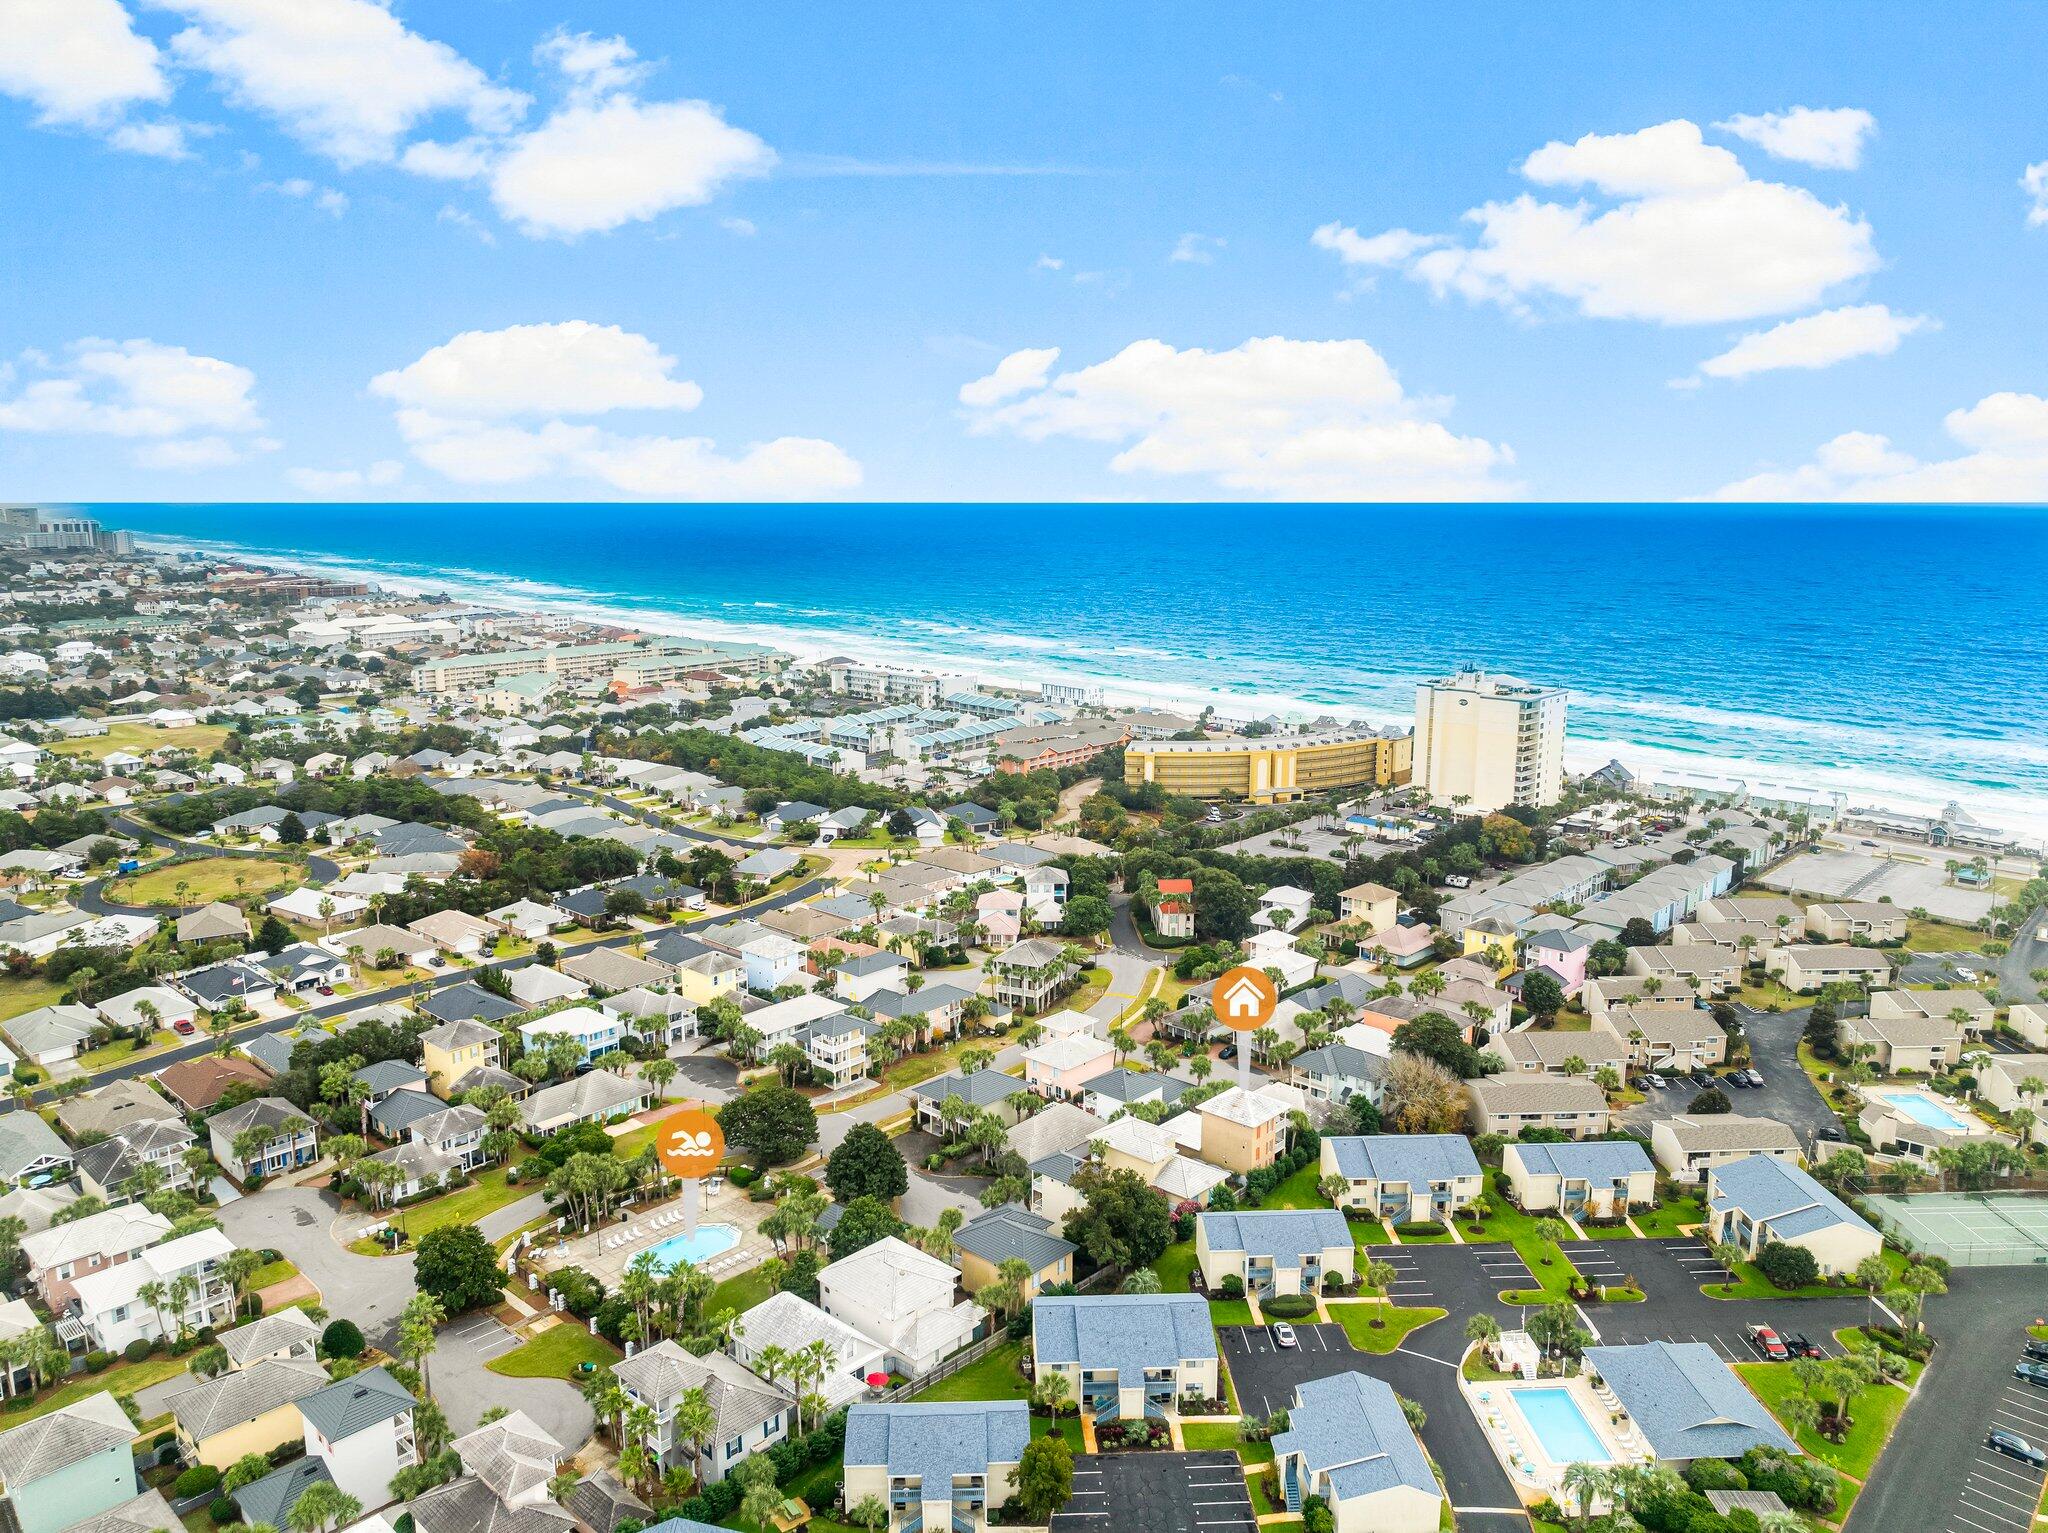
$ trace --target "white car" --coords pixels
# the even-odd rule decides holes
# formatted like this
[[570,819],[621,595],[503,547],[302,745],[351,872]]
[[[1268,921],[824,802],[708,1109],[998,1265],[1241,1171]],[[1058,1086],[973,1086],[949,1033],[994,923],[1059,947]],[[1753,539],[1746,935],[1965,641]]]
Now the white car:
[[1283,1349],[1291,1349],[1297,1347],[1297,1336],[1291,1325],[1283,1322],[1275,1322],[1271,1328],[1276,1347]]

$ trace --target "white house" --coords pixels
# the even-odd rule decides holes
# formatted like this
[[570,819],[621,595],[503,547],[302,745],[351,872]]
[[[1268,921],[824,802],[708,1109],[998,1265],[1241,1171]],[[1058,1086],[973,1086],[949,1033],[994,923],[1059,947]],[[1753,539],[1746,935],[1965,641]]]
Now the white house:
[[745,1323],[729,1344],[735,1359],[754,1368],[763,1348],[774,1346],[790,1356],[820,1342],[830,1348],[835,1362],[825,1377],[812,1387],[825,1398],[828,1410],[850,1403],[864,1393],[870,1373],[887,1372],[885,1353],[878,1343],[798,1295],[782,1290],[747,1312]]
[[1246,942],[1247,965],[1262,970],[1276,970],[1280,973],[1279,988],[1286,991],[1311,983],[1316,977],[1317,963],[1316,958],[1296,950],[1293,937],[1276,928],[1254,933]]
[[399,1471],[419,1462],[413,1415],[416,1401],[381,1365],[338,1381],[295,1402],[304,1424],[306,1452],[324,1462],[334,1483],[368,1510],[391,1502],[390,1481]]
[[[217,1229],[199,1231],[147,1249],[136,1259],[77,1276],[73,1282],[79,1319],[95,1349],[119,1353],[131,1340],[154,1340],[178,1334],[180,1316],[189,1330],[216,1324],[232,1317],[234,1298],[231,1288],[218,1275],[219,1262],[236,1247],[232,1241]],[[166,1295],[155,1305],[142,1297],[140,1290],[150,1283],[162,1284]],[[181,1285],[186,1285],[182,1307],[170,1295]]]
[[567,1039],[579,1046],[585,1063],[617,1050],[625,1031],[623,1022],[594,1006],[577,1006],[521,1024],[519,1029],[529,1051],[546,1051],[550,1040],[561,1038]]
[[970,1300],[956,1298],[958,1274],[951,1266],[891,1235],[819,1271],[820,1308],[873,1341],[885,1351],[890,1367],[913,1378],[973,1341],[985,1313]]
[[[629,1401],[650,1411],[655,1419],[646,1443],[664,1468],[686,1463],[701,1482],[723,1480],[741,1460],[786,1438],[796,1404],[792,1396],[722,1351],[695,1356],[671,1340],[664,1340],[614,1365],[614,1372]],[[713,1416],[713,1435],[704,1443],[692,1442],[676,1430],[676,1408],[683,1394],[701,1390]]]

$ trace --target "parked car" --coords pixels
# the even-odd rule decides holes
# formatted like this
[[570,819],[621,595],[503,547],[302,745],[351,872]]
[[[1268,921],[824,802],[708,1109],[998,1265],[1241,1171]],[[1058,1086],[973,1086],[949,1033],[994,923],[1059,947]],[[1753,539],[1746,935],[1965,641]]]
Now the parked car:
[[1846,1134],[1838,1124],[1830,1124],[1820,1127],[1816,1132],[1816,1138],[1820,1140],[1838,1142],[1846,1142]]
[[1747,1330],[1752,1347],[1768,1360],[1775,1361],[1789,1360],[1792,1355],[1784,1340],[1770,1327],[1752,1324]]
[[2036,1387],[2048,1387],[2048,1366],[2041,1363],[2024,1361],[2015,1365],[2014,1376]]
[[1741,1089],[1746,1089],[1751,1085],[1745,1074],[1740,1071],[1732,1071],[1723,1077],[1721,1084]]
[[2029,1339],[2023,1344],[2023,1355],[2031,1360],[2048,1362],[2048,1342]]
[[1238,1053],[1238,1046],[1234,1043],[1226,1043],[1219,1052],[1219,1058],[1223,1060],[1234,1060]]
[[1826,1357],[1823,1349],[1804,1335],[1799,1333],[1790,1333],[1784,1337],[1785,1344],[1794,1357],[1818,1359]]
[[334,988],[330,985],[322,985],[318,987],[318,993],[324,997],[331,997],[336,993]]
[[181,1018],[174,1022],[173,1027],[174,1032],[182,1036],[192,1036],[196,1031],[195,1023],[190,1019]]
[[1271,1328],[1273,1339],[1277,1347],[1284,1349],[1291,1349],[1297,1347],[1297,1336],[1291,1325],[1284,1322],[1274,1322]]
[[2000,1429],[1993,1429],[1986,1435],[1985,1444],[1992,1450],[2025,1463],[2036,1469],[2048,1468],[2048,1454],[2030,1444],[2027,1440],[2013,1433]]
[[1765,1085],[1765,1079],[1756,1069],[1752,1067],[1745,1070],[1744,1073],[1750,1085],[1754,1087],[1761,1087]]
[[1703,1090],[1711,1087],[1716,1084],[1714,1076],[1705,1070],[1695,1070],[1690,1076],[1690,1082],[1695,1088]]

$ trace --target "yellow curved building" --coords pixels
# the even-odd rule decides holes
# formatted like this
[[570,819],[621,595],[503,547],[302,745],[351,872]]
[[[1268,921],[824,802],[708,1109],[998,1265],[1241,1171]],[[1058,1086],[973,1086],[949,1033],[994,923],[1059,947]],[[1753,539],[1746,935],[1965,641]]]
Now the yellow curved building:
[[1125,747],[1126,786],[1158,783],[1167,793],[1201,799],[1231,799],[1260,804],[1283,802],[1345,788],[1397,786],[1409,782],[1412,771],[1413,736],[1364,729],[1304,735],[1193,741],[1133,741]]

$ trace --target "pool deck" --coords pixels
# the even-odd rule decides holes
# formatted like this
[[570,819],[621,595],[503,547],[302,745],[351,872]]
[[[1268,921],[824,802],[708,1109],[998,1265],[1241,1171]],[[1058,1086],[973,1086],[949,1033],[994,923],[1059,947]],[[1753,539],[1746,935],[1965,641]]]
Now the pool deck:
[[[682,1201],[680,1196],[661,1203],[628,1207],[589,1235],[572,1236],[537,1253],[544,1269],[574,1264],[613,1288],[634,1256],[684,1232],[680,1219],[655,1227],[662,1216],[681,1213]],[[772,1242],[757,1233],[761,1220],[773,1211],[773,1203],[753,1203],[743,1190],[724,1182],[717,1191],[704,1194],[698,1225],[730,1224],[740,1232],[737,1244],[702,1265],[720,1280],[755,1265],[775,1253]],[[621,1244],[612,1243],[636,1227],[640,1233]]]
[[1558,1495],[1565,1464],[1552,1461],[1540,1436],[1512,1396],[1523,1391],[1564,1389],[1579,1409],[1589,1428],[1608,1453],[1607,1463],[1652,1463],[1655,1456],[1615,1399],[1585,1375],[1527,1380],[1461,1381],[1461,1389],[1491,1448],[1525,1505]]

